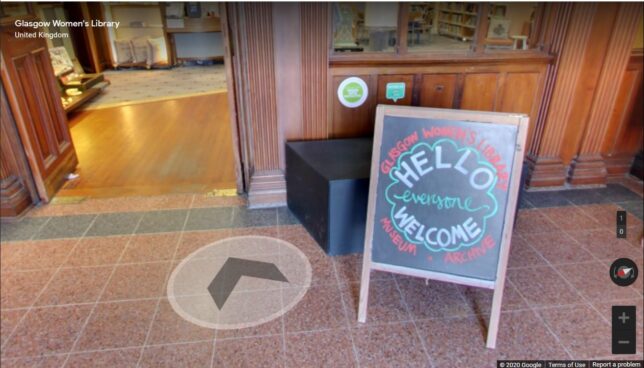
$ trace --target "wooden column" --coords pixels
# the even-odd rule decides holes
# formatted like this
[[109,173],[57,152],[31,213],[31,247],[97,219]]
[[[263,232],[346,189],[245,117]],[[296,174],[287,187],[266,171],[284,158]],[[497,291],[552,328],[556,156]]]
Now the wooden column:
[[[303,100],[301,88],[302,84],[302,66],[300,45],[301,41],[300,10],[301,5],[297,3],[274,3],[273,9],[274,51],[275,65],[276,87],[277,119],[281,135],[280,142],[290,139],[296,139],[301,137]],[[284,156],[282,151],[281,157],[282,161],[280,167],[285,168]],[[285,144],[281,143],[279,148],[283,151]]]
[[642,48],[633,52],[620,85],[614,108],[610,118],[609,127],[605,135],[602,152],[606,166],[608,177],[622,177],[629,173],[634,157],[641,151],[643,138],[642,122],[644,121],[644,111],[641,106],[644,99],[643,76],[644,68]]
[[234,49],[233,58],[235,73],[235,84],[242,157],[248,190],[249,207],[254,208],[286,205],[286,199],[284,143],[288,140],[315,139],[328,137],[327,102],[328,36],[328,4],[286,3],[264,4],[231,4],[227,6],[231,31],[231,41]]
[[0,158],[0,215],[3,219],[16,217],[20,215],[34,203],[38,202],[38,194],[31,178],[31,172],[27,163],[14,120],[4,90],[4,88],[0,87],[0,147],[1,151]]
[[301,44],[302,82],[301,86],[302,104],[302,112],[301,129],[299,137],[288,136],[287,138],[312,139],[326,139],[329,134],[328,129],[330,122],[328,118],[327,92],[329,40],[329,5],[325,3],[301,3],[301,24],[305,25],[301,30]]
[[249,175],[248,196],[250,207],[264,207],[285,204],[285,186],[283,170],[283,154],[281,141],[282,137],[278,123],[275,72],[273,21],[273,9],[271,3],[240,3],[230,5],[231,27],[235,53],[234,60],[236,71],[235,75],[237,91],[240,134],[243,141],[242,146],[246,174]]
[[609,123],[611,113],[614,109],[619,90],[619,84],[622,80],[629,60],[638,23],[642,10],[642,3],[621,3],[612,31],[605,58],[601,71],[592,105],[579,151],[572,163],[569,175],[570,184],[605,184],[607,175],[606,165],[601,153],[601,148]]
[[566,166],[561,157],[561,149],[564,142],[564,134],[569,117],[571,115],[575,89],[583,71],[579,67],[585,57],[586,45],[588,44],[596,5],[592,4],[584,4],[574,5],[570,3],[549,4],[549,17],[546,22],[546,27],[544,34],[548,39],[544,40],[546,49],[555,55],[555,62],[548,68],[543,102],[536,123],[534,138],[527,158],[530,169],[529,186],[559,186],[564,184],[566,176]]

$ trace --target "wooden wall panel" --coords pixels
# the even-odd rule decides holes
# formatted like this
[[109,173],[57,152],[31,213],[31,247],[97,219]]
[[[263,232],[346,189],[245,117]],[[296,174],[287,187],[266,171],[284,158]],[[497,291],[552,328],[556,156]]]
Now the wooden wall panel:
[[644,100],[643,67],[643,54],[639,52],[632,56],[619,88],[615,104],[604,139],[602,146],[602,155],[606,163],[608,177],[619,177],[628,173],[634,156],[642,149],[643,136],[642,123],[644,119],[644,110],[641,105]]
[[[332,122],[331,137],[343,137],[364,136],[372,133],[375,108],[377,103],[391,103],[383,97],[386,82],[405,80],[408,85],[406,94],[410,95],[410,99],[405,99],[402,103],[417,106],[495,111],[520,111],[529,115],[532,120],[536,118],[543,88],[543,76],[549,59],[545,58],[538,62],[524,63],[513,61],[490,65],[462,64],[449,65],[381,67],[377,66],[345,67],[331,67],[331,84],[327,95],[332,99],[330,103]],[[350,76],[361,76],[369,86],[370,96],[363,106],[353,109],[343,107],[337,99],[337,88],[342,80]],[[372,94],[375,89],[377,85],[376,98],[372,101]],[[509,87],[505,95],[503,87],[506,83]],[[512,93],[512,89],[520,89],[520,93]]]
[[457,89],[457,74],[427,74],[422,76],[422,80],[420,88],[420,106],[440,108],[450,108],[454,107],[455,96]]
[[247,92],[250,96],[246,100],[247,120],[246,124],[252,132],[253,166],[253,171],[262,171],[279,169],[280,158],[279,151],[275,88],[272,15],[272,4],[239,4],[241,19],[240,25],[244,34],[244,49],[240,50],[244,59],[244,68],[242,72],[247,83]]
[[[400,105],[406,105],[408,106],[412,104],[412,93],[414,81],[414,75],[378,75],[377,98],[377,104]],[[386,87],[387,83],[394,83],[397,82],[405,82],[405,94],[404,98],[400,99],[395,102],[392,100],[386,98]]]
[[[550,52],[554,55],[554,59],[552,63],[548,65],[544,77],[543,90],[543,94],[537,110],[537,114],[530,124],[533,128],[532,140],[528,150],[528,159],[532,155],[536,156],[539,150],[546,120],[549,110],[551,100],[557,79],[559,66],[573,7],[573,3],[546,3],[546,17],[544,21],[543,29],[540,42],[546,52]],[[561,170],[563,173],[563,165],[559,164]]]
[[373,134],[376,103],[377,77],[370,75],[356,75],[364,80],[368,87],[369,91],[368,97],[364,104],[356,108],[348,108],[342,105],[338,99],[336,92],[341,82],[348,77],[344,76],[335,76],[332,80],[332,87],[333,109],[332,116],[333,120],[331,132],[331,138],[342,138],[366,136]]
[[[605,47],[601,52],[605,53],[596,81],[596,85],[582,140],[574,160],[571,164],[568,181],[573,184],[602,184],[606,182],[607,173],[605,163],[600,151],[601,147],[618,94],[619,88],[618,83],[622,81],[631,52],[637,26],[642,10],[642,3],[623,3],[619,4],[600,4],[600,19],[604,18],[615,8],[615,14],[613,21],[607,29],[608,22],[604,22],[596,28],[598,32],[603,31],[608,34],[608,40]],[[592,43],[598,43],[597,48],[601,47],[601,41],[594,38]]]
[[580,66],[586,58],[586,49],[590,40],[594,15],[596,11],[596,4],[578,4],[559,5],[563,8],[552,8],[561,10],[558,16],[549,19],[547,33],[549,39],[544,41],[556,56],[554,64],[548,69],[544,96],[545,100],[539,112],[533,141],[530,146],[528,157],[530,164],[529,186],[560,186],[565,184],[567,164],[562,157],[562,148],[567,127],[577,94],[576,88],[583,74]]
[[591,110],[584,140],[581,145],[580,154],[594,154],[599,152],[603,137],[608,126],[607,122],[611,114],[618,92],[615,84],[622,81],[628,63],[635,34],[632,30],[636,28],[642,12],[642,3],[622,3],[616,18],[606,52],[606,57],[601,70],[601,75],[599,79]]
[[[275,95],[276,103],[277,124],[281,129],[282,136],[278,138],[279,142],[290,139],[301,137],[303,133],[302,108],[303,104],[302,83],[302,63],[301,59],[302,53],[299,46],[301,42],[301,13],[300,4],[293,2],[289,3],[284,2],[273,4],[273,35],[275,76],[280,76],[275,79],[276,91]],[[284,160],[284,155],[280,152],[280,159]],[[284,162],[280,162],[280,166],[284,167]]]
[[498,73],[482,73],[478,74],[468,74],[465,76],[463,93],[460,108],[470,110],[494,111],[495,107],[495,102],[497,95],[497,89]]
[[[545,42],[550,45],[545,49],[555,53],[555,63],[548,68],[545,85],[544,100],[539,110],[533,143],[530,147],[529,160],[531,168],[530,186],[561,186],[567,181],[572,184],[602,184],[606,182],[607,165],[621,166],[623,171],[633,157],[619,158],[619,153],[613,151],[615,147],[629,144],[619,138],[627,120],[629,99],[635,94],[633,77],[624,74],[630,55],[633,39],[637,31],[637,21],[642,11],[642,3],[585,3],[565,4],[548,4],[554,11],[561,8],[562,12],[552,11],[546,21]],[[641,132],[641,121],[636,123]]]
[[642,75],[640,70],[626,70],[618,91],[615,106],[617,107],[612,112],[602,147],[602,153],[609,155],[615,153],[628,152],[633,149],[632,144],[624,145],[622,141],[622,135],[626,129],[627,122],[633,113],[636,114],[643,109],[638,104],[638,94],[641,89],[641,81]]
[[38,202],[38,193],[33,183],[30,169],[21,144],[20,139],[11,110],[4,91],[4,88],[0,87],[0,178],[0,215],[1,219],[14,218],[19,216],[34,203]]
[[528,133],[527,143],[528,147],[534,136],[534,122],[535,122],[541,95],[540,93],[540,73],[508,73],[504,76],[502,87],[500,88],[499,95],[496,102],[497,104],[496,111],[503,112],[524,113],[531,117]]
[[[235,89],[237,93],[239,130],[243,141],[241,149],[247,177],[249,208],[264,207],[285,205],[286,195],[283,167],[283,127],[278,120],[278,102],[276,97],[275,62],[273,11],[273,3],[236,3],[227,5],[234,51],[233,61],[235,65]],[[280,116],[281,124],[288,122],[288,113]],[[291,50],[278,48],[281,53],[289,54]]]
[[615,17],[619,8],[618,3],[598,3],[590,4],[582,3],[578,5],[582,9],[589,8],[593,9],[590,16],[592,22],[588,37],[583,58],[580,63],[570,66],[580,71],[580,78],[574,87],[569,114],[566,119],[567,124],[563,133],[560,155],[564,164],[569,165],[579,152],[581,142],[588,123],[594,101],[595,93],[598,87],[598,82],[602,72],[602,66],[606,57],[606,52],[610,42],[610,31],[615,23]]
[[302,131],[300,137],[287,136],[287,138],[310,139],[322,139],[328,137],[328,121],[327,86],[329,33],[328,28],[329,18],[328,3],[301,3],[301,26],[301,45],[302,79],[301,91],[302,97]]
[[499,97],[497,103],[497,111],[530,114],[536,101],[535,100],[538,91],[539,73],[508,73],[505,77],[503,88],[499,93]]

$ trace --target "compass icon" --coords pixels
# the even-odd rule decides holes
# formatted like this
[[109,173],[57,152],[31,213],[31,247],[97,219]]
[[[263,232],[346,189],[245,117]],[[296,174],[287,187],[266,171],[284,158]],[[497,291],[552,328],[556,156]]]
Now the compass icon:
[[614,283],[620,286],[628,286],[634,283],[638,276],[638,270],[637,266],[631,259],[625,258],[620,258],[613,262],[610,268],[610,277]]

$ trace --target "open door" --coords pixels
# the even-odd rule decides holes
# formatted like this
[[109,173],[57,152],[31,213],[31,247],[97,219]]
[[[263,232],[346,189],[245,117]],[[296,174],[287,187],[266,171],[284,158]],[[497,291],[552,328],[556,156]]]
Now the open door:
[[[2,82],[10,104],[40,198],[48,203],[64,183],[65,176],[76,168],[78,162],[68,126],[66,114],[62,105],[56,79],[54,75],[45,39],[38,37],[39,30],[24,27],[16,28],[13,17],[0,22],[1,68]],[[34,38],[16,37],[16,32],[36,34]],[[35,16],[25,16],[25,20],[36,20]]]
[[238,123],[238,82],[236,72],[239,67],[238,56],[236,52],[237,48],[237,43],[235,30],[236,24],[236,12],[233,4],[227,3],[220,3],[220,12],[221,26],[223,34],[224,48],[224,63],[226,71],[226,79],[227,83],[229,111],[234,151],[236,182],[237,192],[244,193],[249,187],[248,179],[250,176],[248,172],[249,166],[247,160],[248,155],[244,152],[246,143],[244,132],[240,132],[240,126]]

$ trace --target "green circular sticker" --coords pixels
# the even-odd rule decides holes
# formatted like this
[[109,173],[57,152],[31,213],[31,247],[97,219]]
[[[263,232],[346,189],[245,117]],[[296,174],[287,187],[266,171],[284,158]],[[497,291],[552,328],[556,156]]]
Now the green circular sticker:
[[365,102],[368,95],[368,88],[365,82],[361,78],[355,77],[349,77],[342,82],[338,88],[337,94],[340,101],[343,105],[347,107],[354,108],[360,106]]

